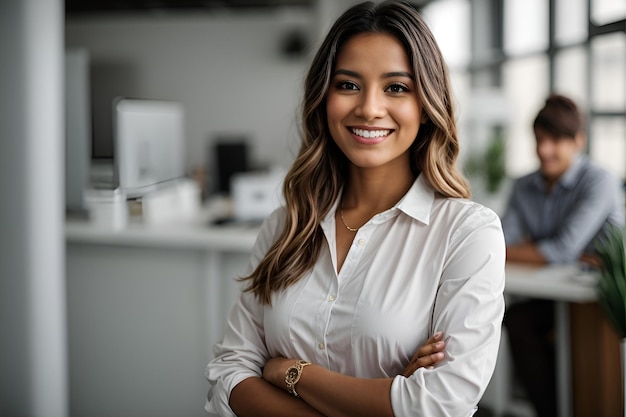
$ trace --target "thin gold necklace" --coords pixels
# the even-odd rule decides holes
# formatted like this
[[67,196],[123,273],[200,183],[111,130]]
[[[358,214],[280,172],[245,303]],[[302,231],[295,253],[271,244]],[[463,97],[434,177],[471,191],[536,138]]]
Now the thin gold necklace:
[[349,226],[348,225],[345,220],[343,210],[343,206],[341,206],[340,209],[340,217],[344,226],[347,227],[345,228],[351,232],[358,232],[359,228],[353,228]]

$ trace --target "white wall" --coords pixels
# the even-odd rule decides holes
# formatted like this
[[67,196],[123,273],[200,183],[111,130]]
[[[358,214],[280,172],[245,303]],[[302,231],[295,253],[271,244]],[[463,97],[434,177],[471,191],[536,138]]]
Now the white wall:
[[296,118],[302,95],[302,84],[309,58],[289,59],[281,54],[280,46],[286,32],[297,26],[307,31],[315,43],[317,35],[312,27],[312,14],[299,9],[272,12],[248,13],[141,14],[123,16],[77,17],[66,20],[66,47],[87,47],[92,61],[95,148],[111,134],[110,99],[117,95],[178,100],[185,105],[187,120],[187,168],[206,164],[209,143],[222,133],[241,134],[250,137],[253,162],[289,164],[298,148],[298,133]]

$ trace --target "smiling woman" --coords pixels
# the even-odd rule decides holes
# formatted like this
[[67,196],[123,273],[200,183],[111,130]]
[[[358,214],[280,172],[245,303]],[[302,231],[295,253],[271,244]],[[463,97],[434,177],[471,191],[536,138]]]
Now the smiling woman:
[[504,241],[498,217],[490,210],[469,200],[469,187],[455,166],[459,149],[447,67],[431,33],[416,10],[405,2],[387,1],[377,5],[369,1],[352,7],[335,22],[314,58],[305,81],[302,139],[299,153],[284,181],[285,206],[275,211],[263,224],[254,249],[245,289],[230,315],[226,336],[214,349],[215,357],[205,372],[211,385],[206,410],[222,416],[472,416],[494,370],[504,307]]

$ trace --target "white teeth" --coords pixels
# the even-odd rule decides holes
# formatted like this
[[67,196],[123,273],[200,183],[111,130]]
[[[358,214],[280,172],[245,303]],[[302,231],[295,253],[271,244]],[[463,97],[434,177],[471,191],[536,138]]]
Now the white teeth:
[[352,132],[357,135],[366,138],[374,138],[386,136],[390,133],[390,130],[367,130],[363,129],[351,128]]

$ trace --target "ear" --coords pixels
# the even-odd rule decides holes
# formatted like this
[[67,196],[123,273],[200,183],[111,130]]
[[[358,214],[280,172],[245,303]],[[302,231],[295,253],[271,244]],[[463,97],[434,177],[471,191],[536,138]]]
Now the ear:
[[422,108],[421,114],[421,118],[420,123],[422,124],[426,124],[428,122],[429,118],[426,112]]

